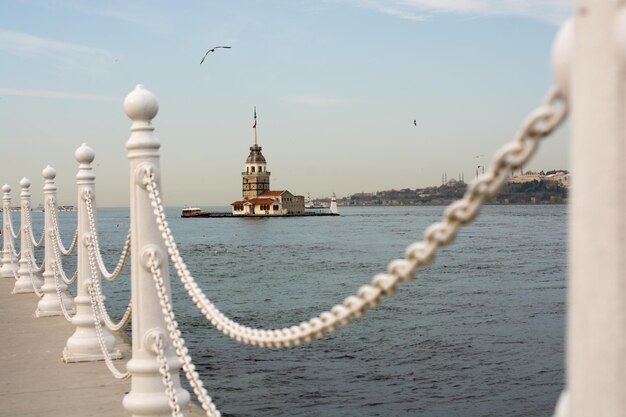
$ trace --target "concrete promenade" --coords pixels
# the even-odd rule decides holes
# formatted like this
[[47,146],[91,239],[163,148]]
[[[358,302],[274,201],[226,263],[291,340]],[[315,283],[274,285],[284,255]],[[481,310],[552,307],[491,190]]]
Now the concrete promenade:
[[[130,415],[122,406],[123,395],[130,390],[130,381],[119,381],[113,377],[103,361],[66,364],[61,360],[62,350],[75,328],[62,316],[37,318],[32,317],[39,299],[32,293],[11,295],[15,279],[0,278],[0,284],[0,358],[0,417],[113,417]],[[130,357],[130,345],[118,337],[116,343],[125,357],[115,362],[119,370],[125,371],[125,363]],[[201,416],[203,411],[192,403],[185,411],[186,416]]]

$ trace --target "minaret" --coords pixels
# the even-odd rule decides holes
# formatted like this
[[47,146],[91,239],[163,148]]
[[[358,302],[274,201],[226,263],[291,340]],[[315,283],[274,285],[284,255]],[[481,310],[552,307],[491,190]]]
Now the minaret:
[[254,112],[254,122],[253,126],[254,132],[254,145],[250,147],[250,153],[245,164],[245,170],[242,174],[242,190],[243,198],[247,200],[258,197],[259,194],[270,190],[270,181],[269,183],[270,172],[267,171],[265,159],[261,152],[262,148],[257,143],[257,125],[256,106]]

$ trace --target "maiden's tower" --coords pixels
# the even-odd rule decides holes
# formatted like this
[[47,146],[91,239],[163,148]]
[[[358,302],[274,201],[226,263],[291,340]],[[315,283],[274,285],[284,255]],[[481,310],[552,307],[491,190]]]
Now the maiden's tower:
[[237,216],[283,216],[303,214],[305,210],[304,203],[304,196],[296,196],[286,190],[270,190],[270,173],[267,169],[267,162],[262,153],[262,147],[257,144],[257,120],[255,107],[254,118],[254,143],[246,160],[244,170],[241,174],[242,178],[242,193],[243,199],[232,203],[232,215]]

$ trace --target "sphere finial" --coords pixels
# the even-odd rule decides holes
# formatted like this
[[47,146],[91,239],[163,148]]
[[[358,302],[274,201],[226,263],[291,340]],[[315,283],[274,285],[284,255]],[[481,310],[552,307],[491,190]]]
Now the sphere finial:
[[20,186],[23,188],[29,188],[31,184],[30,180],[25,177],[20,180]]
[[3,192],[5,193],[9,193],[11,192],[11,188],[8,184],[4,184],[2,188]]
[[75,157],[77,161],[81,164],[90,164],[94,161],[95,155],[94,150],[90,147],[83,143],[75,152]]
[[53,180],[56,176],[56,170],[52,167],[49,165],[48,165],[43,169],[42,174],[42,176],[47,180]]
[[128,117],[135,122],[144,122],[148,125],[158,112],[158,102],[155,95],[139,83],[134,90],[125,97],[124,104],[124,110]]

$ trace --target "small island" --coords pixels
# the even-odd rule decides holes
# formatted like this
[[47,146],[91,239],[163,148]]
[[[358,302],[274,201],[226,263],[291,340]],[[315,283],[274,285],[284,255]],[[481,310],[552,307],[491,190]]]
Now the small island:
[[212,217],[216,218],[233,217],[289,217],[312,216],[338,216],[337,204],[334,193],[328,211],[305,211],[305,196],[295,195],[287,190],[270,190],[270,173],[267,169],[267,162],[262,153],[262,147],[258,145],[256,131],[256,108],[253,128],[255,129],[254,143],[246,160],[242,177],[242,200],[231,202],[232,212],[205,212],[198,208],[183,208],[181,216],[185,218],[200,217]]

